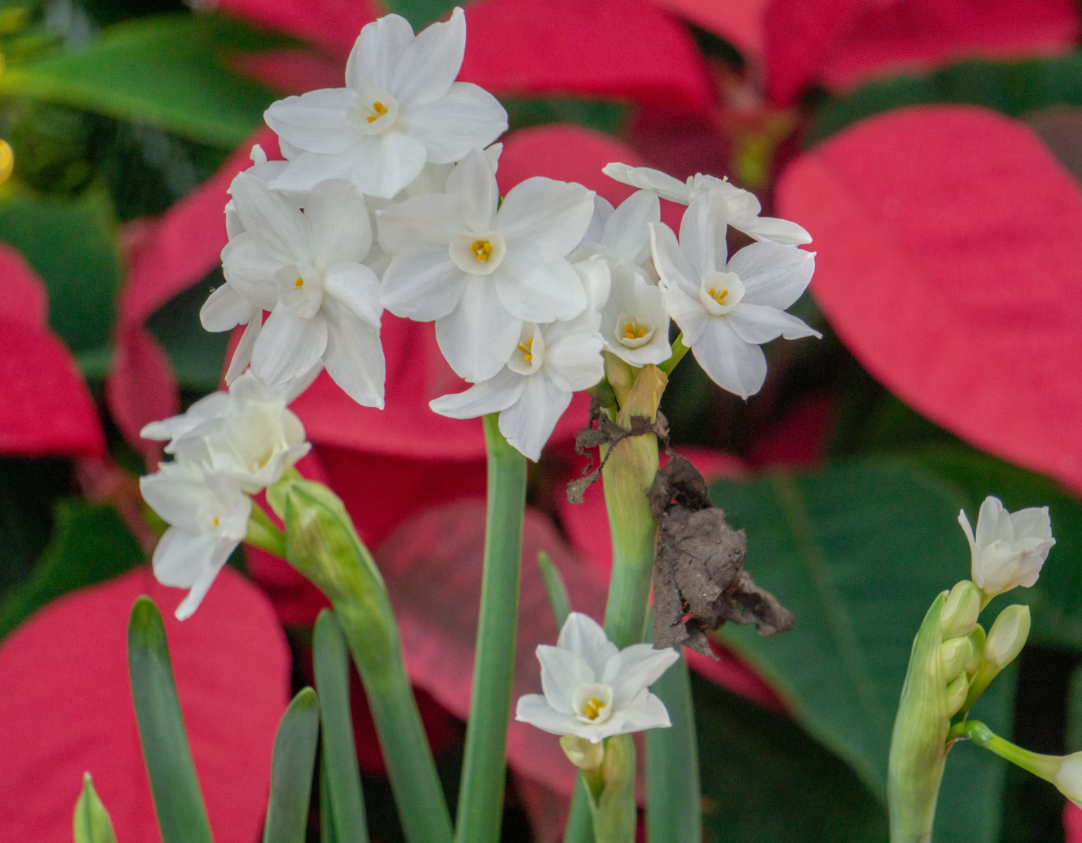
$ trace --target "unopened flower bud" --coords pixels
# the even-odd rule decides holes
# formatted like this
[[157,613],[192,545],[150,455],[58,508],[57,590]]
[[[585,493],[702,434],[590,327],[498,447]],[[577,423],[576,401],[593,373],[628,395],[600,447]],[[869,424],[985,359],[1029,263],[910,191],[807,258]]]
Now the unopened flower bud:
[[584,771],[594,771],[600,767],[604,759],[605,743],[601,742],[594,743],[587,739],[573,735],[565,735],[560,738],[560,745],[568,759],[577,767]]
[[1054,777],[1054,783],[1061,793],[1078,806],[1082,808],[1082,752],[1064,757]]
[[967,635],[974,629],[981,607],[981,598],[980,591],[974,583],[968,580],[962,580],[952,588],[946,600],[940,619],[940,628],[945,639],[949,639]]
[[93,787],[90,774],[86,773],[84,777],[84,785],[83,790],[76,802],[73,820],[74,843],[116,843],[115,832],[109,815]]
[[969,637],[960,637],[947,640],[940,647],[940,659],[942,667],[944,681],[951,683],[964,672],[964,668],[971,658],[973,649]]
[[1027,641],[1031,625],[1030,609],[1026,606],[1012,605],[1002,611],[996,619],[988,635],[984,653],[984,661],[995,667],[997,672],[1002,670],[1018,656]]
[[946,704],[948,716],[952,716],[961,709],[967,698],[968,686],[969,685],[968,678],[964,673],[960,673],[947,687],[946,692]]
[[971,656],[965,667],[965,672],[971,677],[976,673],[981,663],[986,643],[986,634],[984,628],[978,623],[972,632],[968,636],[972,646]]

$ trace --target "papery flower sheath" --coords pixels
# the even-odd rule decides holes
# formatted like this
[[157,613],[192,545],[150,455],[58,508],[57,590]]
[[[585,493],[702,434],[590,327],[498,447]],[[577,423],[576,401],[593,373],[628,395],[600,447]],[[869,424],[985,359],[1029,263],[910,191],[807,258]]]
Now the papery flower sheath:
[[608,737],[671,725],[667,710],[660,699],[647,690],[679,657],[675,649],[655,650],[651,644],[636,644],[620,650],[608,639],[603,629],[588,616],[573,612],[568,616],[555,646],[539,645],[536,652],[541,668],[543,695],[524,695],[517,703],[516,718],[552,734],[577,736],[596,743]]
[[669,312],[683,332],[683,343],[692,350],[702,369],[721,387],[744,398],[759,392],[765,379],[767,365],[760,344],[780,337],[791,339],[820,335],[799,319],[784,311],[805,291],[814,271],[814,254],[794,247],[765,242],[750,244],[727,261],[726,230],[726,202],[717,192],[709,191],[696,196],[682,219],[679,244],[671,229],[663,224],[651,225],[654,262],[669,297]]
[[999,499],[989,495],[983,502],[979,512],[975,534],[964,511],[960,512],[958,520],[965,533],[971,549],[971,574],[973,581],[983,592],[986,600],[1019,586],[1030,587],[1036,583],[1049,551],[1056,542],[1052,535],[1048,507],[1022,509],[1013,513],[1008,512]]
[[[210,472],[232,479],[246,494],[256,494],[280,479],[284,470],[294,464],[310,450],[302,423],[285,405],[292,395],[283,388],[270,389],[249,372],[239,377],[226,392],[214,392],[192,405],[186,413],[145,426],[141,434],[144,438],[169,441],[164,451],[181,459],[201,465]],[[291,383],[295,394],[310,383],[311,377]]]
[[447,178],[446,193],[418,197],[378,212],[379,241],[384,251],[393,256],[382,278],[381,295],[384,306],[396,315],[420,321],[435,321],[438,345],[455,372],[472,383],[490,379],[502,369],[520,341],[524,322],[543,323],[576,317],[586,309],[587,299],[582,282],[566,257],[583,237],[593,215],[593,193],[580,185],[537,177],[526,180],[510,190],[501,205],[491,160],[479,149],[473,150]]
[[385,364],[379,333],[381,313],[377,276],[364,263],[372,242],[371,224],[364,199],[347,181],[335,180],[320,183],[305,198],[303,211],[291,200],[244,173],[233,182],[232,194],[244,230],[231,239],[222,254],[225,277],[241,296],[270,313],[252,349],[252,373],[269,386],[278,386],[307,375],[321,360],[329,375],[352,399],[365,406],[383,407]]
[[[605,376],[601,353],[603,344],[598,331],[600,315],[590,307],[586,312],[573,320],[544,324],[522,323],[518,344],[499,372],[490,379],[476,384],[464,392],[435,399],[429,403],[434,412],[453,418],[473,418],[495,412],[499,412],[499,429],[510,444],[526,456],[536,461],[559,419],[571,402],[573,393],[594,386]],[[608,288],[608,270],[601,260],[591,260],[576,265],[592,297],[603,300]]]
[[716,193],[725,201],[728,225],[759,241],[769,241],[787,245],[803,245],[813,241],[805,229],[793,222],[777,218],[761,217],[761,205],[755,195],[722,179],[699,173],[683,182],[658,170],[642,167],[636,168],[622,163],[609,163],[602,171],[611,178],[637,188],[652,190],[663,198],[688,206],[698,196],[708,191]]
[[194,612],[231,554],[246,536],[252,502],[230,478],[207,472],[196,462],[181,459],[160,465],[156,473],[140,478],[140,487],[144,500],[170,526],[159,540],[153,555],[153,567],[156,578],[165,585],[190,589],[189,593],[176,609],[176,618],[184,620]]
[[455,82],[463,60],[466,35],[465,14],[457,7],[448,22],[433,24],[415,36],[409,23],[401,16],[390,14],[364,27],[347,61],[345,88],[318,90],[272,104],[265,114],[267,124],[278,134],[289,167],[271,183],[276,189],[307,190],[326,179],[350,179],[363,193],[390,199],[418,177],[426,163],[446,164],[460,160],[473,148],[488,145],[508,128],[506,111],[493,96],[474,84]]

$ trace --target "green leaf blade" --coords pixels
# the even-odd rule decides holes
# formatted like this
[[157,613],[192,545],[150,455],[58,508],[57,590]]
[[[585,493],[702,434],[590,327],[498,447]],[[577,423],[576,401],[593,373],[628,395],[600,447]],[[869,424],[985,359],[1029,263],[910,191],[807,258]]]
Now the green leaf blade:
[[150,781],[163,843],[214,843],[185,731],[170,660],[164,625],[158,609],[150,598],[144,596],[137,599],[132,611],[128,629],[128,653],[133,697],[144,757]]
[[272,768],[271,791],[263,839],[263,843],[304,843],[306,832],[319,729],[319,701],[313,688],[304,688],[295,696],[282,717],[275,740]]
[[84,788],[76,803],[73,820],[73,831],[74,843],[117,843],[111,819],[108,813],[93,787],[90,773],[85,773],[84,778]]

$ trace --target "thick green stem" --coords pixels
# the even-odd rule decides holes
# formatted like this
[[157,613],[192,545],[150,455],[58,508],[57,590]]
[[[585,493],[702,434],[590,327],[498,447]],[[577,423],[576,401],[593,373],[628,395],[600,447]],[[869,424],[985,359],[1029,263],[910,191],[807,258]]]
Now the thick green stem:
[[1026,750],[996,735],[982,722],[971,720],[952,728],[951,736],[961,733],[975,743],[1023,769],[1045,780],[1056,784],[1056,776],[1063,762],[1063,757],[1040,754]]
[[520,582],[522,538],[527,467],[526,458],[511,446],[499,431],[497,413],[483,418],[488,456],[487,520],[482,588],[470,714],[467,729],[455,838],[458,843],[497,843],[500,837],[506,769],[506,739],[510,709]]
[[665,704],[672,724],[670,728],[649,730],[646,734],[647,838],[651,843],[702,843],[701,802],[698,751],[689,673],[686,661],[682,657],[653,685],[652,690]]
[[253,501],[245,542],[269,552],[282,558],[286,558],[285,540],[282,532],[258,504]]

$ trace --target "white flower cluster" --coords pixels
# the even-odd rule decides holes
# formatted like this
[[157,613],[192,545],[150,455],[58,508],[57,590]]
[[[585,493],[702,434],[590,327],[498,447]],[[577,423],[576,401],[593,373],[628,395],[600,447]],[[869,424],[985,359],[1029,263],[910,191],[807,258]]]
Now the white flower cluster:
[[[535,461],[576,391],[592,388],[604,377],[604,353],[638,368],[670,359],[670,317],[683,329],[683,342],[717,384],[745,398],[761,389],[767,367],[760,343],[816,334],[785,310],[809,285],[814,254],[796,248],[811,238],[794,223],[761,217],[756,197],[722,180],[700,175],[683,183],[652,170],[609,164],[606,173],[640,189],[616,209],[584,186],[538,177],[526,179],[500,198],[496,175],[508,115],[494,97],[475,85],[457,82],[467,38],[464,12],[456,8],[449,19],[415,35],[406,19],[392,14],[364,27],[349,57],[344,88],[320,90],[274,103],[265,114],[286,160],[271,162],[259,147],[252,150],[253,166],[234,178],[225,212],[229,241],[222,254],[225,284],[213,292],[201,311],[202,324],[212,332],[247,326],[226,374],[232,397],[211,396],[215,402],[251,400],[257,384],[277,397],[287,464],[304,436],[284,407],[284,395],[296,395],[322,369],[360,405],[383,408],[386,367],[380,337],[382,312],[434,324],[438,344],[453,370],[472,386],[431,402],[433,411],[460,419],[498,412],[500,430],[514,447]],[[192,585],[196,603],[207,572],[171,562],[214,536],[213,570],[243,536],[248,494],[264,487],[282,466],[243,476],[218,464],[246,460],[201,452],[194,439],[213,435],[197,422],[202,403],[185,417],[149,427],[147,435],[173,440],[167,450],[178,458],[144,481],[148,502],[174,527],[156,558],[166,579]],[[196,526],[176,496],[195,495],[197,483],[215,532]],[[659,196],[689,205],[678,237],[661,222]],[[730,225],[760,241],[727,258],[726,233]],[[261,459],[270,446],[253,433]]]

